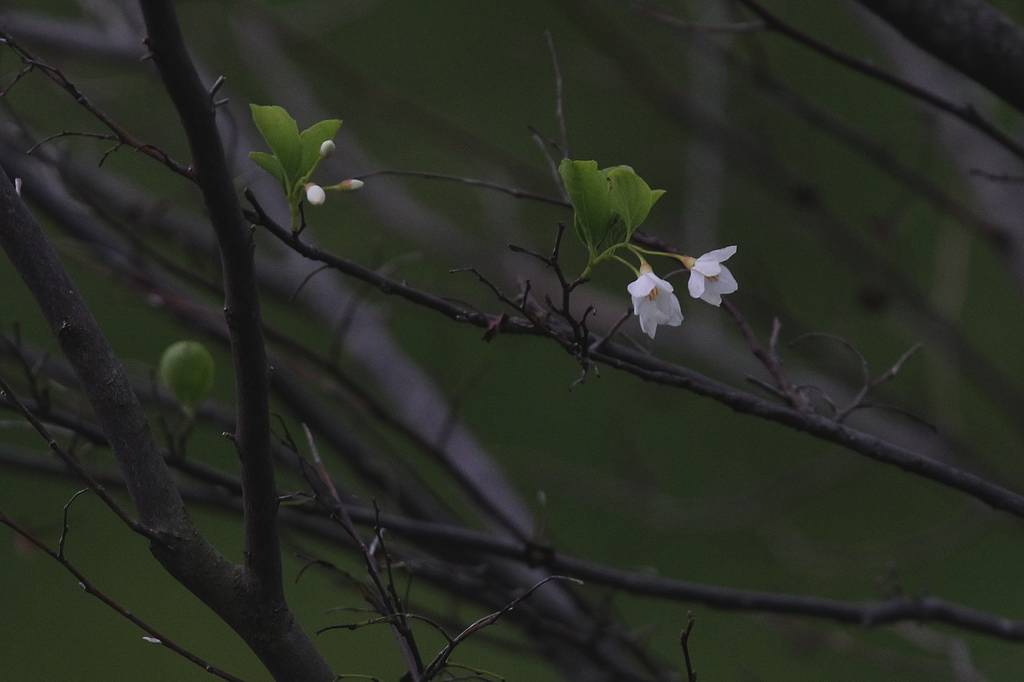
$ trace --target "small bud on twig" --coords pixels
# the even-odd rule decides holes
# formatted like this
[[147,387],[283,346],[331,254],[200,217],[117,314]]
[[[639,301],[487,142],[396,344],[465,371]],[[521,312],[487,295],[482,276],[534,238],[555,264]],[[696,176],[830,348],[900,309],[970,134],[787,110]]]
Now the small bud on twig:
[[323,188],[313,183],[307,183],[305,186],[305,193],[307,201],[312,205],[317,206],[322,205],[326,199],[326,195]]
[[328,188],[329,189],[337,191],[355,191],[361,189],[365,184],[362,180],[351,178],[342,181]]

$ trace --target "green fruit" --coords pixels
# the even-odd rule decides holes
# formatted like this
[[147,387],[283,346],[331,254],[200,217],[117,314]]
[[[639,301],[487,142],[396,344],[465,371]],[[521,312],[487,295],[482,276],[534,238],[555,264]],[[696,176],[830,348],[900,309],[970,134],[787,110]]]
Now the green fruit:
[[201,343],[194,341],[178,341],[167,348],[162,355],[159,366],[159,373],[161,380],[188,412],[192,412],[196,406],[207,397],[213,385],[215,367],[213,357]]

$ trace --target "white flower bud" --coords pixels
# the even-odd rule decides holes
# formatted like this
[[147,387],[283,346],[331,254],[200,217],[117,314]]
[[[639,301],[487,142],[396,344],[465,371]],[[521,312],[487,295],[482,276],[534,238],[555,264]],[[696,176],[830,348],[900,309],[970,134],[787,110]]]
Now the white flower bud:
[[22,180],[19,176],[14,179],[14,186],[16,194],[19,196],[21,195],[22,184]]
[[326,140],[321,144],[319,153],[321,158],[327,158],[331,156],[335,153],[336,149],[335,143],[331,140]]
[[361,189],[365,183],[361,180],[352,178],[354,179],[347,179],[339,183],[335,187],[340,191],[355,191]]
[[148,643],[156,645],[161,645],[162,641],[158,638],[153,637],[149,636],[143,636],[142,639]]
[[326,194],[321,186],[311,183],[305,184],[305,193],[307,201],[312,205],[317,206],[322,205],[326,199]]

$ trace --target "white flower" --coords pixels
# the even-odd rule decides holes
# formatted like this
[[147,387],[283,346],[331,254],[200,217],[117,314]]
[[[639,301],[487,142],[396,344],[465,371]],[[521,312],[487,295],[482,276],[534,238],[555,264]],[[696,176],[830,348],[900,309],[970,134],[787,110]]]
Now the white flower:
[[679,302],[670,283],[655,275],[648,264],[643,263],[638,278],[627,286],[632,299],[634,312],[639,318],[642,331],[653,339],[658,325],[679,326],[683,320]]
[[319,152],[321,158],[327,158],[331,156],[335,153],[336,149],[335,143],[331,140],[326,140],[321,144]]
[[321,186],[309,182],[305,187],[305,193],[307,201],[312,205],[316,206],[321,205],[325,202],[326,196],[325,192]]
[[738,284],[729,269],[721,264],[737,252],[737,247],[733,245],[706,253],[694,261],[690,266],[690,276],[688,284],[689,293],[694,298],[699,298],[715,306],[720,306],[722,295],[730,294],[738,290]]

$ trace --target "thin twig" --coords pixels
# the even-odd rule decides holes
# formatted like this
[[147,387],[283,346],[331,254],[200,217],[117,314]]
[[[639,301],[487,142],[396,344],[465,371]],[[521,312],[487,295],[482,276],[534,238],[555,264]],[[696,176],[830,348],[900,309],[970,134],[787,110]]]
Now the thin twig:
[[79,586],[88,594],[96,598],[109,608],[144,631],[147,636],[143,638],[147,643],[163,646],[196,665],[213,676],[233,682],[243,682],[241,679],[214,666],[181,646],[122,606],[96,587],[84,574],[67,559],[63,552],[67,531],[67,510],[73,500],[84,491],[78,491],[65,508],[65,520],[59,548],[56,552],[0,510],[0,523],[6,526],[58,563],[77,580]]
[[795,28],[770,12],[756,0],[738,0],[762,20],[767,28],[774,31],[851,70],[888,85],[960,120],[995,141],[1020,159],[1024,160],[1024,147],[981,115],[973,106],[956,104],[924,88],[896,76],[892,72],[845,53]]
[[563,158],[571,157],[567,124],[565,115],[564,92],[563,78],[553,37],[550,30],[545,30],[544,34],[551,59],[555,83],[555,99],[556,103],[555,114],[559,128],[561,149],[563,154]]
[[[869,628],[900,622],[934,622],[1009,641],[1024,641],[1024,620],[1015,620],[930,596],[911,597],[901,594],[879,601],[847,601],[807,595],[749,590],[686,581],[644,572],[624,570],[558,552],[554,548],[525,543],[456,525],[426,521],[392,514],[378,514],[373,508],[350,505],[346,509],[354,523],[372,528],[378,525],[436,555],[450,550],[486,554],[582,579],[589,583],[655,599],[704,604],[710,607],[730,611],[770,613],[814,618]],[[70,475],[63,468],[35,457],[20,455],[0,445],[0,461],[5,465],[61,477]],[[282,522],[320,538],[338,540],[337,527],[298,513],[306,510],[296,508],[296,513],[283,515]],[[185,488],[184,493],[190,501],[236,512],[238,505],[219,494]],[[118,485],[120,478],[110,476],[109,483]]]
[[[6,31],[0,30],[0,43],[7,45],[21,60],[27,69],[40,71],[74,98],[77,103],[107,127],[114,135],[119,143],[127,146],[158,161],[174,172],[190,180],[196,180],[192,169],[176,161],[160,148],[143,142],[129,132],[96,106],[61,70],[41,60],[23,47]],[[19,78],[24,74],[19,74]]]
[[695,623],[695,619],[692,613],[688,615],[687,625],[680,635],[680,642],[687,674],[687,682],[697,682],[697,674],[694,668],[689,647],[689,642]]
[[519,199],[525,199],[562,207],[569,207],[568,203],[561,199],[489,181],[474,178],[429,172],[388,169],[384,169],[353,176],[353,178],[363,180],[380,176],[389,176],[408,177],[457,183],[501,192]]
[[[935,459],[841,424],[832,419],[764,400],[752,394],[723,384],[686,367],[666,362],[645,354],[627,349],[618,344],[607,344],[602,350],[588,354],[590,359],[622,370],[648,381],[684,389],[713,399],[741,413],[757,416],[841,445],[845,448],[957,490],[1017,517],[1024,518],[1024,495]],[[251,192],[246,192],[256,211],[248,216],[263,226],[273,235],[300,254],[317,261],[329,263],[339,271],[374,284],[385,293],[393,294],[436,311],[456,321],[486,329],[493,324],[493,317],[455,305],[442,298],[380,275],[369,269],[295,239],[288,230],[277,224],[259,208]],[[501,325],[501,333],[519,333],[553,338],[572,351],[572,340],[550,327],[537,326],[537,321],[508,316]],[[520,305],[509,302],[518,313]]]
[[500,609],[473,622],[446,644],[424,671],[424,680],[431,680],[444,668],[449,658],[457,647],[472,635],[494,624],[502,617],[510,612],[542,586],[554,580],[562,580],[581,585],[583,581],[569,576],[553,575],[545,578],[535,584],[521,595],[517,597]]
[[21,401],[4,379],[0,376],[0,398],[12,404],[25,419],[46,442],[51,451],[55,454],[73,471],[81,478],[88,483],[89,487],[122,522],[135,532],[154,541],[162,542],[161,535],[132,518],[109,494],[101,483],[92,476],[71,453],[67,452],[56,440],[44,423],[35,416]]

